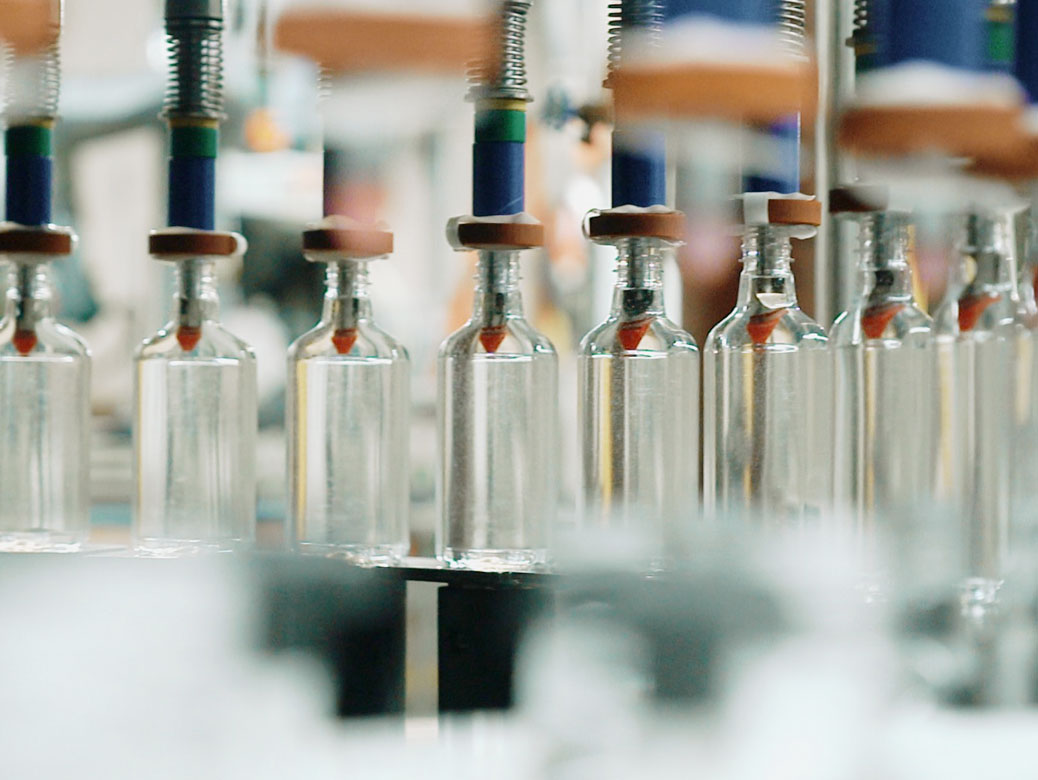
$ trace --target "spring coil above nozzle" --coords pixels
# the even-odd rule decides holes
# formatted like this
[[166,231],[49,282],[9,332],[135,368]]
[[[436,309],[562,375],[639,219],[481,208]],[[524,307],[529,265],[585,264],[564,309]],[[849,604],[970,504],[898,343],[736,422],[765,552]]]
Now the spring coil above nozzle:
[[223,28],[222,5],[218,0],[166,0],[166,31],[169,62],[169,77],[162,115],[168,118],[196,118],[218,120],[223,119],[223,57],[222,36]]
[[806,38],[806,0],[780,0],[777,15],[778,33],[784,50],[796,59],[807,59]]
[[530,101],[528,89],[525,59],[525,39],[527,14],[531,5],[531,0],[502,0],[499,16],[497,60],[480,60],[469,67],[468,75],[471,86],[468,95],[469,99],[488,99],[497,98]]
[[6,73],[6,90],[4,110],[8,126],[29,122],[54,119],[57,115],[61,82],[60,31],[55,29],[53,42],[41,50],[28,54],[15,55],[9,46],[3,46],[3,68]]
[[624,51],[629,48],[629,40],[632,33],[645,37],[652,43],[658,42],[661,34],[663,14],[661,0],[618,0],[609,4],[608,72],[606,80],[607,87],[613,73],[622,66],[624,59]]

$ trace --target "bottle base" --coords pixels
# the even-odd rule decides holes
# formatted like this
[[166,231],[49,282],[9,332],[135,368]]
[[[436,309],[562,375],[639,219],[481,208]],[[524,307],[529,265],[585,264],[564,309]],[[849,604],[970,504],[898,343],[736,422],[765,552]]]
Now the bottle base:
[[304,555],[323,557],[345,561],[356,566],[369,567],[386,567],[398,565],[406,554],[407,550],[406,545],[379,545],[327,544],[307,542],[298,542],[297,547],[298,552]]
[[521,550],[503,549],[460,549],[448,547],[444,549],[441,558],[450,568],[497,572],[522,571],[539,572],[548,571],[548,551],[544,549],[525,549]]
[[210,541],[183,539],[162,539],[146,538],[137,540],[134,545],[134,552],[138,557],[161,558],[173,558],[215,554],[227,554],[241,552],[249,548],[252,544],[244,540],[231,539],[214,541]]
[[84,536],[65,533],[59,533],[43,530],[36,531],[0,531],[0,553],[23,552],[70,553],[77,553],[82,551],[85,540]]

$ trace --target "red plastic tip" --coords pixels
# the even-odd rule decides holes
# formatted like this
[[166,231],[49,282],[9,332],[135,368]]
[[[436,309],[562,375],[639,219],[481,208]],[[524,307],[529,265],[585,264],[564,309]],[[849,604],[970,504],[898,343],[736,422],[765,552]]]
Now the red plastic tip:
[[37,336],[34,330],[16,330],[12,339],[12,343],[17,351],[22,355],[27,355],[34,349],[38,341]]
[[747,331],[754,343],[758,344],[762,344],[766,343],[781,319],[787,312],[787,308],[783,308],[752,316],[747,326]]
[[863,314],[861,319],[862,327],[868,339],[880,339],[891,320],[906,306],[902,303],[894,303],[874,307],[866,310]]
[[1001,294],[993,294],[973,296],[960,299],[958,303],[958,319],[960,331],[967,332],[973,329],[980,317],[987,308],[1001,300]]
[[479,340],[487,353],[495,353],[508,333],[506,325],[497,325],[483,328],[480,333]]
[[178,342],[183,350],[187,352],[193,351],[201,339],[201,327],[181,326],[178,330],[176,335]]
[[335,329],[332,338],[332,342],[339,354],[348,354],[357,340],[358,333],[356,328]]
[[652,319],[644,319],[642,320],[624,322],[619,325],[618,332],[618,337],[624,349],[630,351],[636,350],[641,342],[652,323]]

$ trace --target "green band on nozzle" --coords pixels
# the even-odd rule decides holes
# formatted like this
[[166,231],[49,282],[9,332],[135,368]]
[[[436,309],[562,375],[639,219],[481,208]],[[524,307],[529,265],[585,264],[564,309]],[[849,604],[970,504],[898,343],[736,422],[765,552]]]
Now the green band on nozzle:
[[174,126],[170,128],[170,157],[209,157],[214,158],[218,156],[219,138],[219,128],[194,125]]
[[518,110],[495,109],[481,110],[477,109],[475,117],[475,140],[483,142],[503,141],[524,143],[526,139],[526,111]]
[[53,155],[52,140],[52,130],[50,126],[35,124],[8,126],[5,135],[5,152],[8,157],[26,156],[49,157]]

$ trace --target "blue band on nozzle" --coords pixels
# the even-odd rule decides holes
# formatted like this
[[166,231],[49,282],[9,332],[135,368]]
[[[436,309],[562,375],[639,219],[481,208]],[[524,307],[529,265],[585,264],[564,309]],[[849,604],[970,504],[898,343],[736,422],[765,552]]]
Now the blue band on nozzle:
[[8,221],[28,225],[45,225],[51,222],[53,163],[51,156],[26,155],[24,156],[8,156],[6,162],[6,217]]
[[1038,0],[1018,0],[1015,11],[1016,17],[1014,74],[1028,95],[1028,103],[1038,103]]
[[524,161],[525,144],[517,142],[500,141],[496,142],[478,142],[473,144],[473,216],[486,216],[514,214],[524,211]]
[[616,207],[627,205],[646,207],[666,204],[666,170],[665,143],[663,135],[658,133],[631,133],[615,129],[612,139],[611,183],[612,205]]
[[206,230],[214,230],[215,196],[215,159],[211,157],[172,157],[169,162],[168,225]]
[[775,20],[778,4],[775,0],[669,0],[664,4],[664,20],[669,21],[692,15],[707,15],[716,17],[725,21],[763,24]]
[[873,4],[886,6],[890,21],[885,30],[886,40],[880,40],[877,45],[885,52],[879,65],[892,65],[915,60],[921,60],[976,71],[983,71],[988,68],[987,29],[986,13],[989,0],[869,0],[870,14]]

